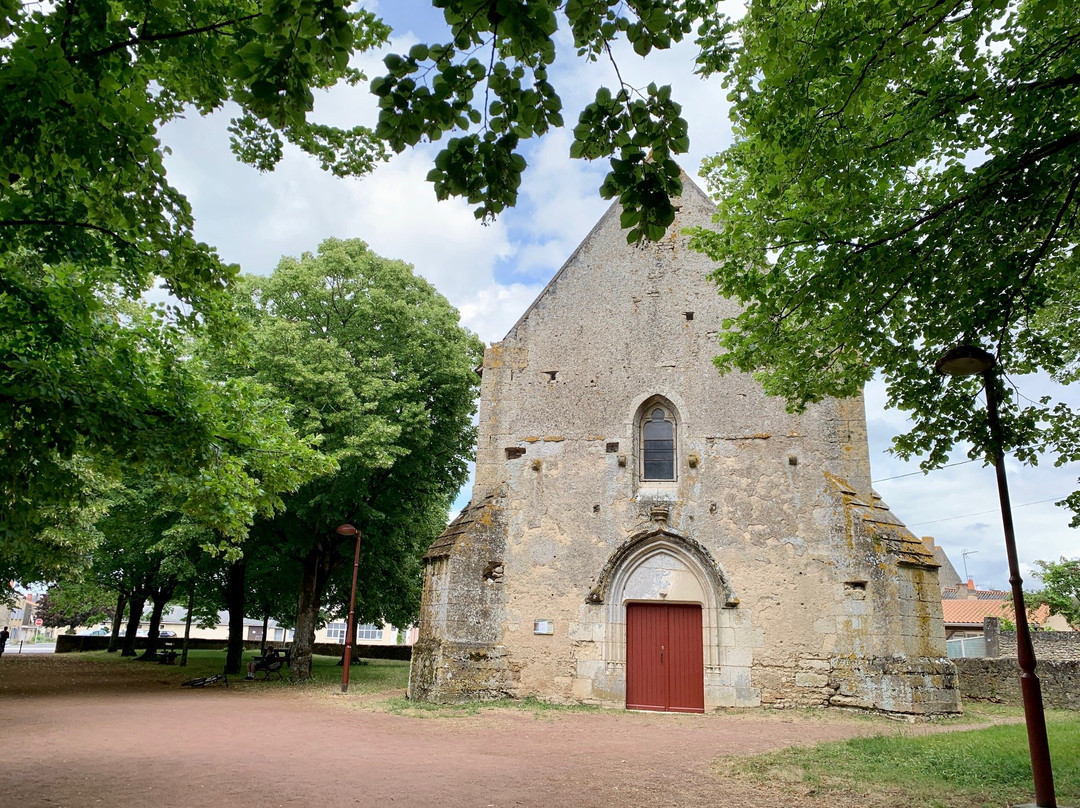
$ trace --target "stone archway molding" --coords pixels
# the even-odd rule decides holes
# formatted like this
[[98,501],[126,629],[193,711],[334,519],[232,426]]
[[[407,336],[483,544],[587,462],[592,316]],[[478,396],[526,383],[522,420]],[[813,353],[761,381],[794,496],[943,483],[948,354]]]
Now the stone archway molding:
[[586,597],[586,602],[592,604],[603,604],[610,596],[612,583],[626,566],[628,561],[667,545],[694,560],[724,608],[734,608],[738,606],[739,600],[722,569],[708,550],[695,540],[664,527],[655,527],[634,535],[621,544],[608,558],[595,585]]

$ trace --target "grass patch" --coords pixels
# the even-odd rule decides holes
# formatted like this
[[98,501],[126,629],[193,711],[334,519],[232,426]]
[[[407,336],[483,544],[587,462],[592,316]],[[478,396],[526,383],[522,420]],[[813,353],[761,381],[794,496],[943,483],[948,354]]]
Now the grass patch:
[[[152,678],[174,680],[178,684],[189,679],[221,673],[225,663],[225,650],[190,650],[186,666],[166,666],[151,662],[141,662],[137,659],[99,651],[71,654],[70,657],[112,666],[128,666],[132,670],[144,669]],[[363,694],[397,689],[404,691],[407,685],[409,666],[408,661],[390,660],[363,660],[350,666],[350,683],[349,692]],[[301,685],[305,688],[330,690],[340,687],[342,672],[338,657],[312,655],[312,680]],[[257,674],[259,686],[293,687],[284,669],[285,680],[280,680],[274,674],[267,683],[262,681],[262,674]],[[241,670],[245,672],[247,664],[259,654],[255,651],[244,651]],[[230,674],[230,683],[243,680],[243,672],[234,677]]]
[[[865,795],[871,805],[904,805],[942,808],[1001,805],[1029,802],[1034,794],[1025,725],[1019,723],[912,737],[886,735],[825,744],[809,748],[792,748],[730,763],[731,773],[759,782],[786,783],[813,791]],[[1062,804],[1080,804],[1080,714],[1052,710],[1046,714],[1057,796]]]
[[471,701],[454,704],[437,704],[410,700],[403,697],[395,697],[382,702],[383,709],[394,714],[413,717],[447,718],[478,715],[482,713],[508,709],[531,713],[538,719],[569,712],[599,712],[602,708],[595,705],[569,704],[558,704],[547,702],[531,697],[523,699],[511,699],[507,698],[488,701]]

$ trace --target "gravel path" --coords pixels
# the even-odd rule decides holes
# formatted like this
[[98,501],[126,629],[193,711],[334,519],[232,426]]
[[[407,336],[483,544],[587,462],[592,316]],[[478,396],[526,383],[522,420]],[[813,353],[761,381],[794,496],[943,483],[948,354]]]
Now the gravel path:
[[717,758],[875,733],[922,731],[902,724],[840,714],[815,715],[758,711],[708,715],[552,711],[484,710],[478,714],[396,715],[378,707],[376,698],[241,683],[232,688],[180,689],[174,680],[140,665],[106,665],[64,656],[8,657],[0,658],[0,737],[5,738],[0,774],[0,804],[30,808],[232,806],[390,806],[450,808],[524,807],[581,808],[689,806],[774,808],[847,805],[846,801],[795,793],[787,786],[761,787],[718,775]]

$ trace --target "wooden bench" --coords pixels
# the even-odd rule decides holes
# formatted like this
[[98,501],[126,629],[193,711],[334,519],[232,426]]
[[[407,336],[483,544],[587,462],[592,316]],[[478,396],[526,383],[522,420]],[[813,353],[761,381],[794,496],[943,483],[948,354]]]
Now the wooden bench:
[[180,651],[179,653],[171,643],[165,643],[157,655],[159,664],[167,665],[171,665],[175,663],[176,659],[180,656]]
[[291,666],[291,649],[277,650],[272,657],[257,657],[255,660],[254,673],[264,672],[264,680],[269,680],[271,674],[276,673],[280,679],[283,679],[282,668]]

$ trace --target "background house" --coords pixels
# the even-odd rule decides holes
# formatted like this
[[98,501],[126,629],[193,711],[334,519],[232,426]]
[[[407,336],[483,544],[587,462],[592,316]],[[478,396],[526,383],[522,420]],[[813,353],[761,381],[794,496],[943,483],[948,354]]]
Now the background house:
[[[388,624],[378,625],[362,624],[357,627],[357,643],[368,645],[386,645],[411,644],[415,639],[415,629],[400,630]],[[211,639],[224,640],[228,638],[229,615],[227,611],[220,611],[215,626],[204,628],[192,623],[190,637],[198,639]],[[172,607],[162,614],[159,630],[174,632],[177,638],[184,636],[187,616],[186,608]],[[329,623],[316,632],[315,643],[344,644],[346,625],[344,621]],[[293,639],[293,630],[281,627],[274,620],[270,620],[267,627],[267,642],[289,644]],[[259,641],[263,639],[263,620],[244,618],[244,641]],[[92,630],[109,629],[109,624],[99,624],[80,629],[77,633],[87,633]],[[150,622],[144,619],[139,625],[139,633],[144,634],[149,630]]]
[[39,641],[49,641],[55,638],[56,629],[37,625],[36,607],[43,596],[32,592],[20,592],[15,593],[12,605],[0,603],[0,626],[6,626],[9,631],[8,649],[11,649],[13,643]]
[[[943,592],[942,608],[949,656],[953,658],[987,656],[985,622],[987,618],[994,618],[1009,625],[1015,622],[1015,610],[1008,591],[977,588],[973,580],[969,579],[966,583],[949,588]],[[1047,631],[1070,632],[1075,631],[1062,615],[1051,615],[1048,606],[1043,605],[1028,609],[1028,625],[1034,631]]]

